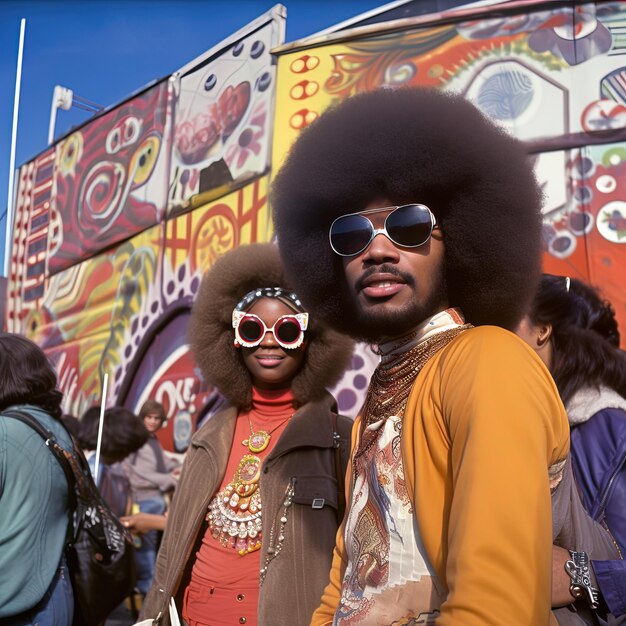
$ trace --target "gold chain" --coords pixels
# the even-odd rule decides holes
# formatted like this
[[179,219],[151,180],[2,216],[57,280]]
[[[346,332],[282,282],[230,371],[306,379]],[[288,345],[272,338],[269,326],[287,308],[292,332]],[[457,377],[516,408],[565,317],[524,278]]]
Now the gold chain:
[[429,359],[461,332],[472,327],[470,323],[440,332],[430,338],[421,342],[406,352],[387,362],[381,363],[373,373],[363,412],[363,418],[365,426],[386,417],[393,416],[402,416],[416,377]]

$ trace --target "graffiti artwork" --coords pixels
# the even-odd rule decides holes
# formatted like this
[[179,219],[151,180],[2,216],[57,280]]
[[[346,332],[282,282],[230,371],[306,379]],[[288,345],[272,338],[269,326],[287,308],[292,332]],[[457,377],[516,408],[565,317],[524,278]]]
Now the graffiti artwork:
[[159,302],[158,293],[160,284],[162,231],[163,226],[155,226],[115,248],[56,274],[49,281],[47,290],[38,307],[30,312],[23,322],[29,336],[45,349],[57,365],[59,375],[65,382],[65,410],[78,414],[100,397],[104,374],[109,373],[111,388],[119,387],[128,363],[138,348],[133,330],[150,314],[154,301]]
[[158,223],[163,213],[166,196],[164,142],[168,84],[162,83],[107,113],[75,132],[59,143],[56,154],[54,203],[51,208],[48,244],[49,273],[53,274],[141,231]]
[[49,228],[50,208],[53,195],[53,180],[55,149],[43,153],[20,169],[15,207],[14,226],[11,250],[11,261],[8,279],[7,302],[7,329],[11,332],[26,332],[33,331],[23,322],[27,316],[38,309],[39,303],[44,294],[47,263],[46,253]]
[[217,55],[173,83],[176,94],[176,105],[169,198],[170,211],[187,207],[191,198],[200,195],[199,200],[215,197],[251,178],[265,173],[269,166],[271,127],[274,99],[275,68],[270,50],[281,42],[280,32],[271,20],[263,26],[228,46]]
[[[186,71],[178,81],[163,81],[78,128],[20,170],[9,290],[7,328],[23,333],[42,345],[56,366],[64,395],[64,410],[77,416],[101,399],[104,375],[109,377],[108,405],[123,404],[136,411],[149,394],[161,398],[175,427],[162,430],[169,449],[184,447],[201,411],[208,412],[209,397],[218,402],[217,392],[204,388],[189,352],[185,333],[187,317],[204,271],[224,252],[240,244],[270,240],[272,232],[267,203],[267,178],[261,175],[268,169],[275,70],[269,50],[283,41],[284,15],[272,10],[253,24],[250,31],[225,47],[225,57]],[[219,160],[228,171],[228,179],[236,183],[234,192],[222,186],[211,203],[200,194],[217,186],[207,182]],[[191,212],[168,218],[168,189],[172,190],[172,207],[194,200]]]
[[[626,23],[626,5],[618,1],[554,6],[529,2],[494,13],[484,6],[469,15],[404,19],[401,28],[383,22],[279,48],[284,38],[284,14],[275,8],[169,78],[85,123],[19,169],[7,304],[7,329],[34,338],[54,361],[65,397],[63,410],[78,415],[101,399],[104,374],[109,376],[108,405],[121,404],[135,411],[148,396],[164,403],[169,419],[160,436],[168,449],[183,452],[195,427],[221,405],[221,395],[203,382],[190,354],[186,336],[187,320],[204,272],[224,253],[236,246],[272,240],[269,201],[271,173],[279,169],[294,138],[329,106],[360,91],[418,85],[461,92],[506,129],[528,143],[544,193],[545,271],[574,276],[601,287],[615,306],[622,328],[626,323],[623,268],[626,264]],[[348,371],[333,390],[342,412],[354,416],[360,408],[377,357],[367,345],[358,346]]]

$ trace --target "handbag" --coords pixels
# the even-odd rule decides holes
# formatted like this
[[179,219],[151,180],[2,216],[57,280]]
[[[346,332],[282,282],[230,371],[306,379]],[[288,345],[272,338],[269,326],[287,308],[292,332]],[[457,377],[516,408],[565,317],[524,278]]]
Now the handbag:
[[[178,614],[175,602],[172,596],[168,607],[169,611],[170,622],[170,626],[181,626],[181,622]],[[154,619],[150,618],[136,623],[132,626],[153,626],[155,621]]]
[[32,416],[24,411],[10,410],[1,414],[20,420],[44,438],[46,444],[61,466],[67,479],[73,516],[68,533],[69,537],[65,549],[75,602],[74,626],[95,626],[104,620],[132,591],[135,581],[135,566],[132,537],[111,510],[99,492],[83,453],[74,442],[74,449],[70,451],[59,445],[53,433],[49,431]]

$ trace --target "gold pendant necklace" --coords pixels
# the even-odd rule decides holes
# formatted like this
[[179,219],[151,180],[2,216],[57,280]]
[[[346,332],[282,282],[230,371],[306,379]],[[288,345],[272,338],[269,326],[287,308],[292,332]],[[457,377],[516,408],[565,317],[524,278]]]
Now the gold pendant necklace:
[[250,436],[246,439],[242,441],[243,445],[248,447],[251,452],[258,453],[266,449],[269,443],[272,434],[262,430],[254,432],[253,431],[252,427],[250,427]]
[[272,434],[293,416],[293,414],[288,417],[277,425],[275,428],[268,432],[269,431],[262,430],[254,431],[250,418],[250,414],[248,414],[250,433],[249,437],[242,441],[242,445],[247,446],[252,453],[260,453],[268,447]]

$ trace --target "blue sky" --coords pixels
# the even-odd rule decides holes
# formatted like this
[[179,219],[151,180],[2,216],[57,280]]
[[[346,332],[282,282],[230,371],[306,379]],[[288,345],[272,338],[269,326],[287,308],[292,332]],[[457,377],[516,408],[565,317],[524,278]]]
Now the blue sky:
[[[19,166],[46,148],[53,90],[56,84],[72,89],[75,94],[106,107],[118,102],[151,81],[170,74],[271,8],[275,3],[270,0],[96,0],[36,1],[0,0],[0,275],[3,267],[15,77],[21,17],[26,19],[25,40],[15,165]],[[385,4],[385,0],[282,0],[287,9],[286,41],[293,41]],[[74,108],[69,111],[58,111],[55,137],[88,119],[89,113]]]

